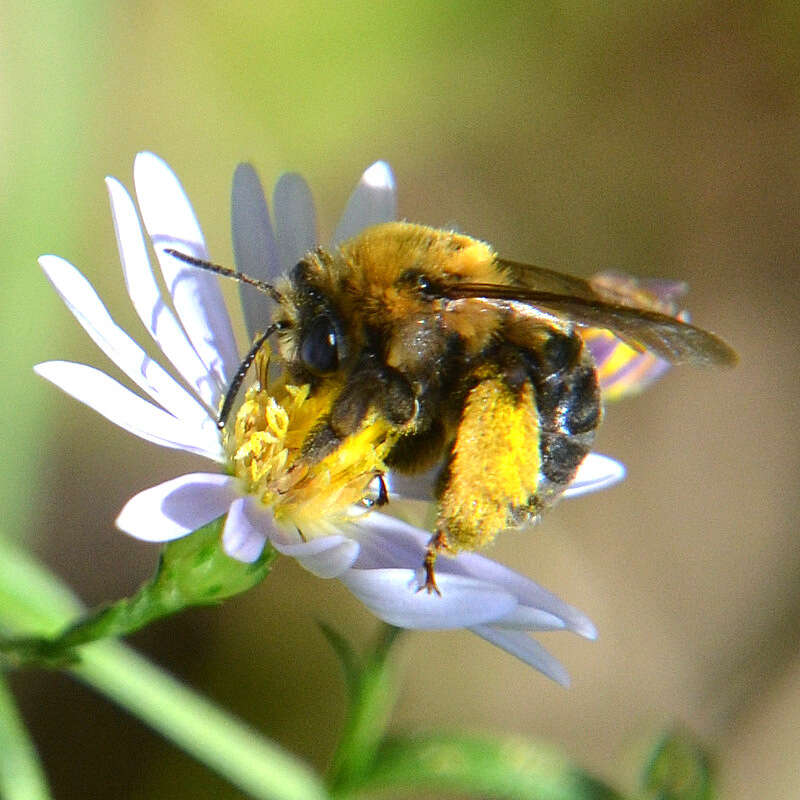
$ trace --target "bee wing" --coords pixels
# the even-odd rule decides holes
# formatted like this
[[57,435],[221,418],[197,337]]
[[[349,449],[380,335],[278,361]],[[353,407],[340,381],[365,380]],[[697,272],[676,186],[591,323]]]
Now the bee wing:
[[509,271],[519,284],[529,289],[642,309],[646,309],[677,317],[678,307],[677,302],[689,291],[686,282],[664,279],[640,279],[623,273],[613,272],[601,272],[584,279],[533,265],[497,258],[497,264]]
[[[673,364],[690,364],[696,366],[733,366],[737,360],[735,352],[717,336],[666,314],[650,309],[606,301],[595,292],[588,281],[533,267],[537,279],[542,278],[545,289],[490,284],[472,284],[456,285],[447,289],[444,295],[449,299],[475,298],[486,301],[519,304],[573,322],[577,325],[605,329],[636,349],[646,349]],[[569,289],[570,294],[552,289]]]
[[581,298],[589,300],[601,299],[588,280],[553,270],[529,264],[498,258],[496,263],[501,267],[509,271],[512,276],[526,287],[540,291],[554,294]]

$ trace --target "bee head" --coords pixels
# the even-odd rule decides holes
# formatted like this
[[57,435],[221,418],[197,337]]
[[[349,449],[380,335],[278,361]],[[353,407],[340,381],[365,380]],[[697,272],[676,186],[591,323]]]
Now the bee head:
[[283,299],[276,314],[276,321],[280,322],[283,328],[279,340],[280,353],[293,373],[304,382],[315,384],[321,379],[334,375],[344,366],[351,349],[349,345],[349,326],[344,325],[344,318],[337,298],[339,294],[326,267],[330,257],[322,250],[310,254],[295,266],[282,286]]

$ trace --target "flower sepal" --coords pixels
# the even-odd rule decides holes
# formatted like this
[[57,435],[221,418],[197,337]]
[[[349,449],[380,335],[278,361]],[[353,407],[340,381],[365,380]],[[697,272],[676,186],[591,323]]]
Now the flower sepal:
[[227,555],[222,548],[221,535],[224,521],[223,517],[209,523],[188,536],[169,542],[163,547],[155,574],[131,596],[94,610],[53,637],[17,637],[0,639],[0,652],[5,663],[11,666],[35,665],[58,667],[79,661],[78,647],[104,638],[126,636],[157,620],[191,607],[212,605],[248,590],[262,581],[270,571],[277,552],[268,544],[256,561],[246,563]]

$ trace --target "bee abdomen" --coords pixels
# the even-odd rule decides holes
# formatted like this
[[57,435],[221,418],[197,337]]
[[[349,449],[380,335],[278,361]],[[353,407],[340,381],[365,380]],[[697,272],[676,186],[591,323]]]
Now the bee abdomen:
[[[541,457],[540,480],[533,503],[534,508],[543,509],[567,488],[581,463],[592,447],[595,433],[602,416],[601,398],[594,363],[578,335],[570,335],[572,356],[568,363],[562,362],[549,372],[550,361],[541,358],[539,353],[529,352],[526,359],[530,376],[536,390],[536,401],[540,427],[539,445]],[[565,334],[553,333],[560,341]]]

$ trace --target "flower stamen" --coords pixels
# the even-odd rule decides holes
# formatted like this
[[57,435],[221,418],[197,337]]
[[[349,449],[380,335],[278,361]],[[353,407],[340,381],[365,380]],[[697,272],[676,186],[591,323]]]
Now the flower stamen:
[[257,357],[256,371],[262,380],[249,388],[238,411],[227,443],[233,473],[243,484],[245,491],[273,510],[276,523],[303,530],[307,539],[329,534],[332,528],[352,515],[348,510],[354,505],[370,506],[374,478],[386,471],[384,460],[396,439],[396,433],[388,423],[376,414],[367,416],[359,428],[325,457],[315,460],[309,457],[304,446],[309,436],[328,415],[339,388],[334,386],[313,392],[308,384],[297,386],[289,383],[283,374],[272,382],[267,380],[269,355],[262,351]]

